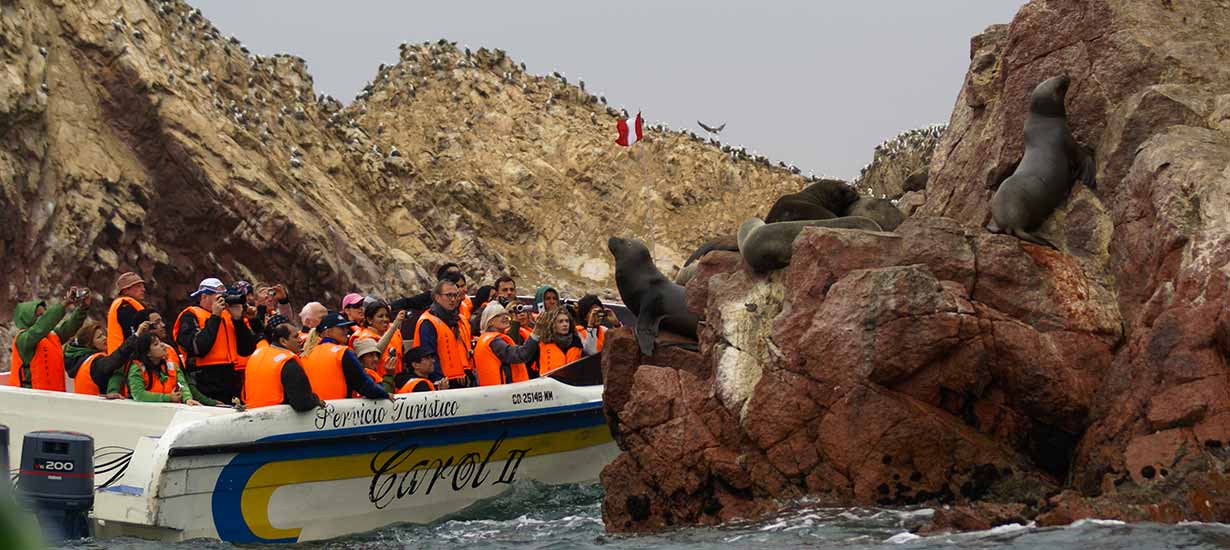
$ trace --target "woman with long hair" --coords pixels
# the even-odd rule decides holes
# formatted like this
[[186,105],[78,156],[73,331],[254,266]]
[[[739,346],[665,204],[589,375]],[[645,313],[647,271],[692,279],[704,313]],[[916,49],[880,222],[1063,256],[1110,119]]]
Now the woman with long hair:
[[142,402],[181,403],[189,405],[223,405],[194,389],[190,378],[182,373],[177,354],[154,334],[143,334],[135,337],[134,359],[128,367],[127,382],[129,393],[134,400]]
[[539,316],[532,336],[539,341],[539,352],[538,356],[539,374],[543,376],[564,365],[577,360],[586,355],[581,339],[577,333],[568,309],[562,305],[558,305]]

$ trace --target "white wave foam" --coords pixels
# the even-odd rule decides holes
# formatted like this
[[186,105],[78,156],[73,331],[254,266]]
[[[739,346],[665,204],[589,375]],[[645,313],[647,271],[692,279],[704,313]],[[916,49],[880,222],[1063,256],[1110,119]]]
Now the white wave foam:
[[1067,527],[1072,528],[1078,528],[1086,525],[1103,526],[1117,526],[1126,525],[1126,522],[1118,520],[1104,519],[1081,519],[1072,523]]
[[896,544],[902,544],[916,540],[921,539],[922,537],[913,533],[907,532],[903,532],[892,536],[884,541],[885,543]]

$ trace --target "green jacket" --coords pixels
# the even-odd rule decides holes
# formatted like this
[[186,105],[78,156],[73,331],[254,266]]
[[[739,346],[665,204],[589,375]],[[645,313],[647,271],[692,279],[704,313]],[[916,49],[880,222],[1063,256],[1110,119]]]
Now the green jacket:
[[[148,391],[145,386],[144,375],[144,365],[139,361],[133,361],[127,371],[127,382],[130,394],[133,400],[140,402],[155,402],[168,403],[172,402],[169,394],[160,393]],[[201,393],[194,388],[189,377],[181,370],[177,375],[177,384],[180,390],[181,402],[186,402],[191,399],[199,401],[202,405],[209,406],[217,405],[216,401]],[[168,375],[164,372],[159,376],[159,380],[165,382]]]
[[546,291],[554,291],[562,304],[562,296],[560,296],[558,290],[549,285],[542,285],[536,288],[534,303],[536,310],[540,313],[545,313],[543,310],[543,305]]
[[[43,316],[35,317],[36,309],[41,305],[47,305],[44,301],[35,300],[17,304],[14,311],[13,320],[16,328],[20,331],[16,338],[16,346],[17,352],[23,363],[23,370],[28,370],[29,363],[39,342],[45,338],[54,330],[61,341],[67,341],[79,330],[86,317],[86,309],[77,307],[68,318],[64,318],[66,308],[61,304],[48,305]],[[29,372],[24,372],[22,380],[29,380]]]

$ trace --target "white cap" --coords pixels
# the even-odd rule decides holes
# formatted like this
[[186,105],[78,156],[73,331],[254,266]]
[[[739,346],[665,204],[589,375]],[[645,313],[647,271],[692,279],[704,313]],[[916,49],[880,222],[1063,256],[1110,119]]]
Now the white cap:
[[189,296],[192,298],[196,298],[205,293],[216,294],[221,294],[225,292],[225,286],[218,278],[206,278],[200,282],[198,289]]

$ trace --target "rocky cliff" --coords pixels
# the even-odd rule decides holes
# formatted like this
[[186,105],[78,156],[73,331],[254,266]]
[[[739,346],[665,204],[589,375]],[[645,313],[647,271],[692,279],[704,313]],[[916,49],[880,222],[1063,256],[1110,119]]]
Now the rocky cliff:
[[[641,357],[628,333],[608,338],[606,408],[624,453],[604,471],[604,517],[610,530],[632,531],[749,517],[776,509],[782,500],[805,495],[843,505],[942,504],[930,529],[983,528],[1013,520],[1055,524],[1090,517],[1161,521],[1230,521],[1230,294],[1228,290],[1230,163],[1230,2],[1175,2],[1036,0],[1023,6],[1010,25],[992,27],[972,40],[970,69],[948,125],[930,161],[924,201],[894,234],[808,228],[795,242],[791,266],[767,276],[754,275],[734,253],[707,254],[687,289],[691,308],[706,315],[699,354],[668,347],[652,357]],[[1098,188],[1077,185],[1043,230],[1059,251],[984,231],[991,195],[1020,159],[1028,93],[1043,79],[1063,73],[1073,78],[1066,107],[1077,141],[1096,150]]]
[[[766,158],[701,139],[692,133],[672,131],[646,123],[646,138],[632,153],[614,144],[616,120],[624,116],[603,97],[587,92],[584,82],[569,81],[564,75],[533,76],[502,50],[460,48],[446,41],[402,46],[397,64],[383,67],[353,105],[341,113],[338,121],[350,119],[382,147],[396,147],[429,191],[419,198],[419,211],[450,211],[475,232],[449,253],[464,257],[468,244],[481,241],[533,280],[558,281],[578,291],[596,287],[613,288],[613,267],[605,249],[606,240],[610,235],[637,236],[654,244],[655,257],[665,272],[680,266],[696,246],[752,215],[762,214],[778,195],[801,189],[804,179],[785,167],[771,165]],[[495,275],[496,266],[475,266]],[[427,225],[427,233],[448,229]]]
[[574,291],[612,288],[611,267],[598,240],[615,233],[649,236],[649,218],[665,269],[716,230],[766,207],[779,194],[803,187],[804,179],[765,160],[679,132],[650,128],[635,161],[613,143],[616,112],[577,83],[527,74],[500,50],[465,53],[446,42],[403,48],[399,64],[381,68],[371,87],[349,107],[315,93],[303,60],[290,56],[257,57],[184,2],[153,0],[11,0],[0,2],[0,269],[0,323],[6,325],[15,301],[56,294],[73,284],[88,284],[102,300],[119,272],[133,269],[149,281],[151,302],[171,311],[204,276],[288,283],[297,299],[320,298],[331,303],[352,288],[385,296],[424,288],[439,262],[458,259],[476,281],[511,270],[525,287],[548,281]]

